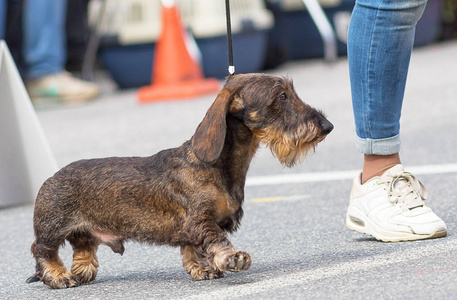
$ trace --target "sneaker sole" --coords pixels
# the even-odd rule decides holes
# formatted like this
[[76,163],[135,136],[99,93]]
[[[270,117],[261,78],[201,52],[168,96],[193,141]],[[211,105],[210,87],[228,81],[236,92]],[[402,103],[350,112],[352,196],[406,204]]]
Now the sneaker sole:
[[431,239],[443,237],[447,235],[447,231],[439,228],[430,234],[426,235],[387,231],[381,228],[373,222],[367,217],[358,209],[353,207],[349,207],[348,212],[346,216],[346,225],[349,229],[365,234],[372,236],[378,240],[385,242],[394,242],[409,241],[427,239]]

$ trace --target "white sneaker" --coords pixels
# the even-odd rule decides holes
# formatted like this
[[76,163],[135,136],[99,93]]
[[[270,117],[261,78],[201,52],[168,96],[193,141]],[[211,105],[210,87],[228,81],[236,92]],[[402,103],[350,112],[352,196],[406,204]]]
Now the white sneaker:
[[59,102],[67,104],[76,104],[86,102],[90,100],[99,94],[99,88],[96,84],[76,78],[68,72],[65,71],[26,82],[26,86],[27,90],[34,104],[44,104],[54,102]]
[[387,242],[405,241],[443,237],[447,235],[447,229],[444,221],[435,214],[424,202],[427,196],[427,191],[421,182],[412,174],[404,171],[403,165],[396,165],[379,177],[375,177],[361,185],[361,173],[354,179],[350,199],[350,204],[347,211],[346,222],[347,227],[358,232],[368,234],[379,240]]

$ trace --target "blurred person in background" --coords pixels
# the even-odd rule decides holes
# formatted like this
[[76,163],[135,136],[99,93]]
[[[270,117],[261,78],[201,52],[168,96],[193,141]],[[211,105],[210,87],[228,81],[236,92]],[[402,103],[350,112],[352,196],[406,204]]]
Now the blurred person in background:
[[364,156],[363,171],[354,179],[345,223],[350,229],[373,236],[381,241],[402,241],[434,238],[446,236],[447,230],[445,223],[432,210],[425,202],[427,195],[426,189],[414,175],[406,171],[402,165],[399,154],[400,148],[400,117],[408,70],[415,34],[415,28],[424,11],[427,0],[357,0],[351,18],[348,34],[348,54],[352,99],[356,130],[356,147]]
[[22,49],[24,78],[27,91],[34,102],[47,102],[80,103],[90,100],[99,94],[99,88],[96,84],[78,79],[65,70],[66,54],[66,37],[65,24],[67,4],[67,0],[0,0],[0,39],[4,38],[5,32],[7,1],[22,4]]

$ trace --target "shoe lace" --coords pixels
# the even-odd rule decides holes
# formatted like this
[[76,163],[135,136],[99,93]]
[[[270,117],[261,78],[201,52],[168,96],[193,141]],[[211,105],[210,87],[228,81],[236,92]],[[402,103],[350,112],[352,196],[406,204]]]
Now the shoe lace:
[[400,203],[405,205],[407,209],[412,209],[416,207],[423,206],[428,196],[428,192],[424,185],[412,174],[408,172],[404,171],[402,173],[394,175],[387,174],[381,177],[378,184],[386,184],[389,198],[389,201],[394,204]]

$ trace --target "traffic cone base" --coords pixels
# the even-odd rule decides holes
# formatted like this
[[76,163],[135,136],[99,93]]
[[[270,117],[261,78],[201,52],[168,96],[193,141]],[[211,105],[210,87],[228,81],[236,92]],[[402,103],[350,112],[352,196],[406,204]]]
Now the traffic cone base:
[[221,86],[220,82],[218,80],[211,78],[206,79],[202,79],[192,80],[183,81],[178,83],[167,85],[166,84],[162,85],[157,84],[140,88],[138,93],[139,101],[143,103],[150,102],[159,101],[163,99],[168,99],[166,100],[174,99],[178,99],[196,97],[200,95],[213,93],[218,91]]

